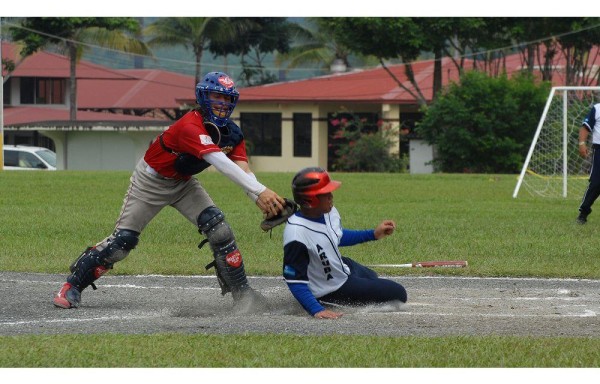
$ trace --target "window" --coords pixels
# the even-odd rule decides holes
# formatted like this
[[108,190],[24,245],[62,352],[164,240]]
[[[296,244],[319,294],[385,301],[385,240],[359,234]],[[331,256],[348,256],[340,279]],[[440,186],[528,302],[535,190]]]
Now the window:
[[12,166],[16,167],[19,163],[19,159],[18,152],[14,151],[10,151],[4,150],[4,166]]
[[10,105],[10,98],[11,88],[10,83],[11,85],[11,81],[10,79],[4,83],[3,88],[3,104],[6,105]]
[[19,155],[18,166],[24,168],[45,168],[45,166],[42,161],[33,154],[26,152],[20,152]]
[[294,113],[293,118],[294,151],[294,157],[311,157],[312,137],[312,113]]
[[20,104],[35,104],[35,82],[33,78],[20,78]]
[[21,93],[20,104],[65,104],[65,97],[66,79],[38,78],[21,78],[20,89]]
[[280,113],[240,113],[240,119],[241,127],[243,131],[245,139],[248,145],[249,155],[264,156],[281,156],[281,142],[282,120]]

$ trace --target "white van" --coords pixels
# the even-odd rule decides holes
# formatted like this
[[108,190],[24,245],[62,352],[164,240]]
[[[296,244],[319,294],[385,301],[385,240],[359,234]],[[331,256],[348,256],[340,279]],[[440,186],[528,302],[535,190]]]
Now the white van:
[[56,153],[46,148],[20,145],[3,145],[4,166],[4,170],[56,170]]

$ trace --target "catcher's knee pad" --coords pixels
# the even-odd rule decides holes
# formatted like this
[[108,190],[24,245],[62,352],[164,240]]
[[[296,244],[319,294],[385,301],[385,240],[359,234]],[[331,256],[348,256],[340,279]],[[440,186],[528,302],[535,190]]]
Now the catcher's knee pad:
[[215,265],[223,294],[231,290],[237,290],[248,285],[243,263],[242,256],[236,244],[234,235],[232,229],[226,221],[223,212],[215,206],[211,206],[202,211],[197,219],[199,230],[207,238],[214,256],[214,263],[209,264],[209,267]]
[[101,252],[103,260],[111,264],[123,260],[129,253],[132,250],[136,247],[139,241],[139,233],[134,231],[123,229],[119,229],[108,239],[108,244]]
[[106,247],[99,251],[96,247],[89,247],[70,265],[71,276],[66,280],[81,291],[90,285],[95,289],[93,282],[112,268],[115,263],[124,259],[137,244],[139,240],[139,233],[134,231],[126,230],[117,230],[107,241]]

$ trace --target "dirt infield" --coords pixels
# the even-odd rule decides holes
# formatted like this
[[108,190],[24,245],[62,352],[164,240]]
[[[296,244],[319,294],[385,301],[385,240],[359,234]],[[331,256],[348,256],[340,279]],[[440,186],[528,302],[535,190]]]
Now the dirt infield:
[[66,310],[52,306],[52,296],[65,279],[65,275],[1,272],[0,277],[0,335],[102,333],[144,334],[173,332],[218,334],[231,333],[267,333],[313,335],[335,334],[403,336],[478,335],[585,336],[598,337],[600,326],[600,280],[495,278],[441,277],[408,277],[392,278],[406,286],[410,301],[403,306],[387,305],[358,308],[347,307],[336,308],[346,313],[340,320],[318,320],[308,316],[292,297],[282,279],[277,277],[250,277],[251,284],[267,298],[270,308],[268,312],[250,315],[235,313],[230,295],[222,297],[215,278],[203,276],[104,276],[98,282],[98,290],[87,289],[84,294],[81,308]]

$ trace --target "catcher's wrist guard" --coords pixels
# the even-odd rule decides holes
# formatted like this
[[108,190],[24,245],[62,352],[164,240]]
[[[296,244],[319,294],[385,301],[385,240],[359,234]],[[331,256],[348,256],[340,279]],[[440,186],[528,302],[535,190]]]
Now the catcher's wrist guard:
[[295,201],[285,198],[284,197],[285,203],[282,210],[277,215],[270,217],[265,218],[260,224],[260,228],[264,231],[268,231],[273,229],[273,228],[286,222],[288,218],[294,214],[299,208],[299,205]]

